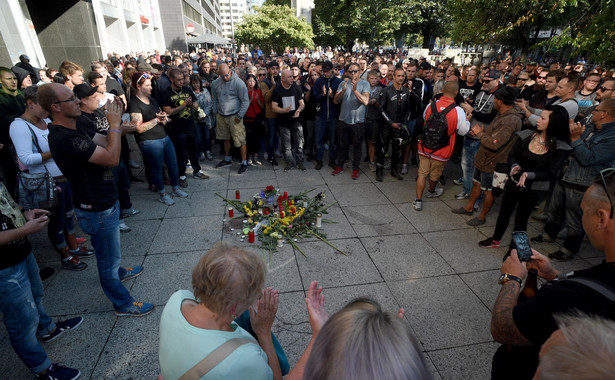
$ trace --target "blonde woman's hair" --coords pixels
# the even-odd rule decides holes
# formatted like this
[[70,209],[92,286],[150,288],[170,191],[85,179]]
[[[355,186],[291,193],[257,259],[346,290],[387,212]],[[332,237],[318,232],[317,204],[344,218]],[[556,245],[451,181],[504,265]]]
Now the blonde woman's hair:
[[361,380],[384,379],[407,379],[426,380],[432,378],[423,358],[420,347],[415,340],[408,325],[401,321],[396,315],[383,311],[380,305],[374,301],[366,298],[361,298],[352,302],[332,316],[322,328],[315,342],[304,371],[304,380]]
[[264,285],[266,270],[263,260],[254,252],[223,242],[217,242],[199,261],[192,273],[192,284],[195,298],[210,310],[220,315],[229,314],[232,304],[237,303],[237,312],[242,311],[254,303],[260,295]]

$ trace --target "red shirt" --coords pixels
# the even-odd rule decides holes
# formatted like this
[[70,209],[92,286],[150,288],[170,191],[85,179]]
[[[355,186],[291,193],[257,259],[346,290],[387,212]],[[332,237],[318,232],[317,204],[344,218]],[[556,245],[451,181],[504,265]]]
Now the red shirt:
[[245,114],[244,118],[249,120],[255,120],[257,116],[263,112],[262,108],[258,105],[258,98],[264,105],[264,100],[262,92],[258,87],[252,90],[248,90],[248,93],[250,101],[249,107]]
[[[456,131],[460,122],[461,121],[466,122],[465,117],[463,120],[459,120],[460,117],[458,113],[460,110],[463,115],[463,110],[459,107],[457,107],[446,114],[448,127],[449,141],[449,145],[436,151],[433,151],[422,146],[422,141],[419,141],[418,153],[423,156],[429,157],[435,160],[442,161],[448,161],[452,155],[455,145]],[[442,96],[435,104],[440,113],[451,104],[455,102],[453,98]],[[427,121],[431,114],[431,104],[426,107],[424,114],[424,120]]]

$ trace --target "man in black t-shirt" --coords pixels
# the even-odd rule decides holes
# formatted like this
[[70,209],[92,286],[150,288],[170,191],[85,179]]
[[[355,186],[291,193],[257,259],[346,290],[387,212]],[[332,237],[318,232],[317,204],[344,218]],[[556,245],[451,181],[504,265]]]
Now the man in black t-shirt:
[[[588,269],[562,275],[552,267],[548,258],[533,250],[532,260],[526,264],[519,261],[516,250],[512,250],[511,256],[507,258],[501,269],[500,283],[502,287],[493,308],[491,323],[491,330],[494,340],[503,344],[493,357],[492,379],[531,379],[536,369],[540,347],[557,328],[553,315],[580,311],[586,314],[595,314],[610,319],[615,319],[615,306],[612,301],[596,289],[595,284],[615,292],[615,211],[613,203],[615,196],[615,169],[611,168],[602,171],[584,195],[581,206],[583,212],[582,223],[586,233],[593,247],[605,254],[603,263]],[[537,268],[539,276],[547,281],[533,298],[517,303],[521,288],[522,279],[528,274],[526,267]]]
[[277,121],[280,134],[283,153],[287,164],[283,171],[288,172],[295,164],[300,170],[305,171],[306,169],[303,164],[303,147],[304,139],[302,126],[300,120],[300,116],[305,106],[302,89],[294,82],[293,74],[291,70],[283,70],[281,74],[280,86],[276,86],[271,97],[272,111],[278,114]]
[[101,285],[105,294],[114,306],[116,315],[148,315],[153,309],[153,304],[136,302],[124,286],[121,281],[141,275],[144,267],[124,268],[120,266],[121,256],[119,230],[119,207],[117,199],[117,187],[110,167],[118,166],[120,154],[120,136],[126,126],[120,125],[123,106],[117,97],[114,102],[107,105],[107,118],[110,126],[107,136],[77,127],[77,120],[81,113],[79,105],[80,101],[67,86],[55,83],[40,86],[37,96],[37,102],[53,117],[53,124],[49,125],[49,145],[52,156],[60,169],[71,183],[76,216],[82,230],[91,236],[91,241],[96,253],[97,263]]
[[172,84],[161,96],[161,101],[160,105],[164,111],[170,116],[172,122],[169,135],[175,148],[180,179],[180,187],[187,187],[186,168],[189,158],[193,173],[193,178],[198,179],[209,179],[208,175],[201,171],[201,167],[199,163],[196,140],[196,126],[192,112],[192,110],[198,110],[198,106],[197,99],[193,91],[188,87],[184,85],[184,76],[179,69],[173,69],[168,73]]

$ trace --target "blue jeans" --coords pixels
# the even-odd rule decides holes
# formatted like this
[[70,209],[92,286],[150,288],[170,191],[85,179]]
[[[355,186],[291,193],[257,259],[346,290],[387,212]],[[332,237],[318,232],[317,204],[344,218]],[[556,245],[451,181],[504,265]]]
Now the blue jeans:
[[51,216],[48,228],[48,235],[51,242],[57,250],[61,250],[67,246],[65,235],[70,235],[75,233],[75,229],[73,219],[74,212],[73,205],[71,184],[67,181],[55,183],[62,190],[57,194],[58,198],[58,204]]
[[333,162],[336,158],[337,149],[336,140],[336,131],[337,119],[329,119],[317,118],[315,136],[316,134],[316,161],[323,161],[324,153],[324,144],[323,142],[324,138],[326,132],[329,139],[329,160]]
[[200,153],[202,152],[211,151],[211,136],[210,129],[208,120],[201,122],[196,122],[197,147],[197,151]]
[[0,308],[12,347],[25,365],[34,373],[39,373],[47,369],[51,364],[44,350],[37,339],[36,335],[46,335],[55,329],[56,325],[47,314],[42,304],[43,294],[43,285],[39,273],[39,269],[33,254],[31,252],[23,261],[11,267],[0,270]]
[[83,232],[91,236],[91,244],[95,250],[100,281],[103,291],[114,307],[116,311],[132,305],[134,300],[128,291],[121,282],[121,278],[126,274],[126,270],[120,266],[121,258],[120,242],[119,219],[119,204],[117,201],[114,206],[104,211],[92,212],[75,209],[77,220]]
[[473,178],[475,167],[474,163],[477,152],[480,145],[479,140],[466,137],[464,140],[461,165],[463,173],[463,193],[470,194],[473,184]]
[[140,145],[145,160],[148,164],[150,171],[150,176],[152,182],[160,193],[164,193],[165,189],[163,179],[163,164],[166,164],[168,170],[170,182],[174,189],[179,186],[179,178],[176,154],[173,144],[170,138],[167,136],[163,138],[155,140],[141,140]]
[[269,160],[275,158],[275,150],[277,149],[278,145],[277,118],[266,118],[267,134],[267,152]]

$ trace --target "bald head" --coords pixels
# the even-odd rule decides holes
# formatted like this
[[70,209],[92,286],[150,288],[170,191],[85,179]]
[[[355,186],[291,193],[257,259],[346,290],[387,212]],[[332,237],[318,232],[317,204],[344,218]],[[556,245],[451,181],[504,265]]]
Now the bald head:
[[229,81],[231,78],[232,74],[230,73],[230,69],[227,63],[222,63],[218,66],[217,71],[218,75],[223,78],[224,81]]
[[43,85],[39,87],[37,94],[37,103],[46,111],[52,115],[51,106],[58,101],[58,93],[62,87],[68,89],[65,85],[58,83],[49,83]]
[[459,85],[458,80],[448,80],[450,81],[446,81],[443,87],[442,91],[444,96],[450,97],[453,98],[457,95],[459,89]]

